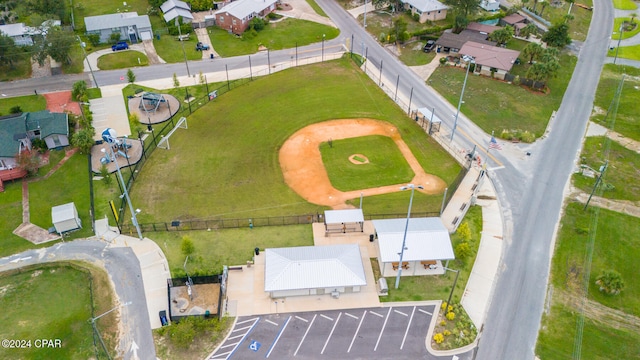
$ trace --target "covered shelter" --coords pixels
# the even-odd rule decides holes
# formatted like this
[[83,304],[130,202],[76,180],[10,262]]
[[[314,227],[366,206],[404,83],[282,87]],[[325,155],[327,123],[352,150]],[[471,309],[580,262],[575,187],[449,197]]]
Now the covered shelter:
[[61,205],[52,207],[51,213],[52,215],[52,221],[56,232],[60,234],[74,230],[82,228],[81,219],[79,218],[75,203],[71,202],[66,204]]
[[330,232],[339,232],[346,233],[347,231],[352,232],[363,232],[364,220],[362,209],[330,210],[325,211],[324,218],[325,230],[327,234]]
[[399,263],[407,219],[394,219],[372,220],[378,239],[378,260],[382,276],[395,276],[400,266],[404,269],[401,274],[411,276],[416,275],[439,274],[444,273],[442,260],[451,260],[455,258],[448,230],[439,217],[431,217],[427,218],[411,218],[407,230],[402,264]]
[[342,293],[350,293],[359,292],[362,286],[366,286],[366,278],[361,256],[359,245],[355,244],[342,244],[338,245],[294,247],[265,249],[265,280],[264,291],[269,293],[271,298],[278,298],[292,296],[317,295],[330,294],[336,298]]

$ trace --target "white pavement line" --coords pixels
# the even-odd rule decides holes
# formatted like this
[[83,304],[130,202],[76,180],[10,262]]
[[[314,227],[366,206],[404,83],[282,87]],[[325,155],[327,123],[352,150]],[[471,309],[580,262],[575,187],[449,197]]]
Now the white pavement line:
[[328,344],[333,333],[339,321],[342,314],[342,312],[340,312],[336,320],[328,337],[321,351],[321,355],[324,353],[325,349]]
[[496,167],[488,168],[487,170],[491,171],[500,170],[505,168],[505,166],[500,166]]
[[422,313],[430,315],[430,316],[433,315],[433,314],[426,311],[422,309],[418,309],[418,311],[422,312]]
[[312,319],[310,324],[309,325],[309,326],[305,332],[305,333],[294,353],[294,356],[296,356],[305,339],[317,316],[317,313]]
[[249,331],[246,332],[242,338],[233,349],[225,359],[227,359],[232,356],[234,352],[238,349],[238,347],[246,338],[252,331],[255,326],[256,326],[260,319],[260,317],[256,318],[250,319],[255,322],[248,328],[250,328]]
[[278,342],[281,335],[283,333],[292,317],[293,316],[289,316],[284,325],[280,331],[277,335],[272,345],[268,351],[265,357],[266,358],[268,358]]
[[333,320],[331,317],[326,316],[322,314],[320,316],[330,321],[334,321]]
[[309,321],[301,317],[297,316],[295,316],[296,319],[306,322],[307,322]]
[[351,342],[347,352],[349,353],[355,340],[366,315],[367,311],[365,310],[363,313],[362,317],[354,335]]
[[236,325],[240,325],[245,323],[254,321],[259,318],[251,318],[253,319],[248,319],[237,323]]
[[[408,316],[408,314],[402,312],[397,310],[394,310],[394,312],[400,314],[404,316]],[[414,308],[415,310],[415,307]]]
[[358,320],[359,318],[356,316],[349,313],[345,312],[345,316],[346,315],[354,319]]
[[228,354],[232,353],[231,352],[230,350],[229,352],[217,354],[210,357],[209,359],[216,359],[220,358],[220,359],[224,358],[226,359]]
[[235,342],[237,343],[232,343],[227,345],[221,346],[220,349],[222,349],[228,347],[237,345],[239,343]]
[[385,316],[380,314],[379,314],[373,311],[368,311],[371,313],[377,316],[382,318],[383,317]]
[[241,335],[237,335],[232,337],[227,338],[227,340],[232,340],[236,338],[244,336],[244,334],[239,334]]
[[374,351],[376,351],[380,341],[385,328],[390,314],[392,309],[392,307],[390,307],[384,322],[378,338],[376,344],[374,348]]
[[235,332],[245,330],[250,328],[254,325],[249,325],[251,326],[248,326],[241,328],[236,329],[231,332]]
[[412,311],[411,316],[409,319],[409,323],[408,324],[403,338],[402,343],[400,347],[400,350],[402,350],[406,340],[410,326],[412,322],[413,317],[415,313],[416,307],[414,306]]
[[267,319],[264,321],[275,326],[279,326],[280,325],[276,323]]

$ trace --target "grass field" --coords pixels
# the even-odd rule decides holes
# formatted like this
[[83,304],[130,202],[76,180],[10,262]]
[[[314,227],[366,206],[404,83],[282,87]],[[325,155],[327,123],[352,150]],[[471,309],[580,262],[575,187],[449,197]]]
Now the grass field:
[[[640,316],[640,283],[634,280],[638,273],[637,258],[639,254],[640,235],[637,231],[637,218],[601,209],[599,213],[597,232],[593,249],[593,257],[589,280],[589,300],[603,305],[598,316],[590,315],[585,320],[584,337],[582,341],[582,354],[584,358],[595,359],[610,358],[611,353],[620,358],[635,358],[640,350],[640,335],[636,332],[620,329],[617,322],[607,318],[607,308],[617,309],[635,316]],[[536,350],[543,360],[570,358],[573,351],[576,334],[577,308],[564,304],[567,294],[580,295],[583,284],[583,277],[586,270],[585,257],[588,241],[590,226],[594,209],[584,212],[582,204],[570,203],[566,209],[559,232],[555,253],[552,260],[551,283],[554,288],[551,312],[544,316]],[[618,296],[606,296],[599,292],[595,283],[596,278],[604,269],[612,269],[620,272],[627,286]]]
[[320,7],[316,2],[315,0],[306,0],[306,1],[313,9],[317,14],[324,17],[328,17],[326,13]]
[[0,115],[9,115],[12,107],[19,106],[23,112],[32,112],[44,110],[46,109],[46,99],[41,95],[28,95],[26,96],[14,97],[0,98]]
[[[569,36],[575,40],[584,41],[588,32],[589,27],[592,14],[592,11],[574,5],[571,10],[571,14],[575,18],[569,22],[570,29],[569,30]],[[548,20],[553,24],[560,21],[564,21],[563,16],[568,13],[569,6],[569,2],[564,2],[561,7],[546,6],[543,13],[543,17]],[[593,0],[585,0],[579,2],[582,4],[589,7],[593,6]],[[539,3],[536,9],[538,12],[542,9]],[[533,7],[533,3],[531,2],[526,5],[529,7]]]
[[[307,203],[284,184],[277,151],[282,143],[296,131],[310,124],[332,119],[351,118],[370,118],[388,121],[398,127],[400,134],[427,173],[434,174],[450,184],[461,168],[392,102],[348,59],[285,70],[256,80],[209,103],[189,117],[189,129],[176,131],[171,138],[171,151],[158,150],[154,153],[133,187],[132,196],[134,203],[143,211],[139,218],[141,222],[217,217],[240,218],[314,213],[324,211],[323,207]],[[415,202],[415,211],[426,211],[427,204]],[[405,212],[405,202],[393,212]],[[247,99],[251,99],[251,106],[246,106]],[[439,211],[439,206],[430,211]]]
[[405,65],[410,66],[416,66],[425,65],[431,62],[435,58],[436,54],[435,50],[428,53],[423,52],[424,45],[427,43],[424,41],[420,41],[418,42],[412,42],[401,46],[401,52],[399,58]]
[[322,42],[322,36],[325,35],[325,40],[335,39],[339,33],[339,29],[309,21],[289,18],[276,23],[270,23],[252,39],[248,36],[238,37],[224,30],[217,28],[210,28],[209,37],[217,53],[224,57],[253,54],[257,52],[260,44],[271,50],[277,50],[316,43]]
[[[612,40],[616,40],[620,39],[620,28],[623,22],[628,22],[632,19],[629,17],[623,17],[614,19],[613,34],[611,38]],[[634,29],[630,31],[622,31],[622,39],[626,39],[630,38],[634,36],[640,32],[640,22],[637,18],[633,20],[636,24]]]
[[[640,60],[640,45],[635,45],[631,46],[625,46],[618,48],[618,58],[621,58],[633,60]],[[616,54],[616,49],[608,50],[607,56],[614,57]]]
[[624,10],[633,10],[637,9],[637,6],[635,2],[631,0],[613,0],[613,2],[614,8]]
[[104,55],[98,58],[98,69],[103,70],[124,69],[142,66],[146,66],[149,64],[148,59],[146,55],[137,51],[120,51],[122,52],[113,53]]
[[[494,131],[498,134],[503,130],[519,130],[532,132],[538,137],[542,136],[553,111],[558,109],[575,66],[576,58],[563,54],[560,62],[562,66],[557,78],[549,79],[548,84],[550,91],[547,95],[527,88],[479,76],[469,76],[465,92],[464,101],[460,111],[472,120],[487,133]],[[452,104],[457,104],[465,75],[465,69],[448,66],[437,68],[427,82]],[[512,73],[517,74],[526,72],[526,65],[514,66]]]
[[146,10],[149,5],[148,0],[127,0],[125,7],[122,1],[82,0],[76,0],[73,2],[74,16],[76,26],[84,32],[85,26],[84,17],[93,16],[123,12],[136,12],[140,15],[146,14]]
[[[160,40],[154,37],[153,42],[158,55],[168,63],[177,63],[184,62],[185,53],[188,60],[202,60],[202,54],[200,51],[196,51],[196,45],[198,41],[197,37],[195,33],[190,35],[189,40],[179,42],[181,41],[176,40],[177,36],[167,35],[169,34],[161,35]],[[182,50],[182,45],[184,45],[184,54]]]
[[[5,310],[0,315],[0,321],[3,325],[0,329],[0,336],[4,339],[22,339],[31,341],[31,347],[18,349],[0,348],[0,357],[4,359],[88,359],[96,356],[93,340],[93,330],[88,320],[93,317],[89,284],[90,280],[89,273],[64,266],[53,265],[29,269],[9,275],[5,274],[0,277],[0,306]],[[62,347],[56,348],[39,347],[35,339],[59,339]],[[101,297],[110,299],[109,293],[104,293]],[[100,358],[105,356],[104,351],[99,351]]]
[[[320,147],[323,162],[333,187],[341,191],[349,191],[410,182],[415,175],[404,157],[393,140],[385,136],[376,135],[332,141],[332,146],[323,142]],[[370,162],[363,164],[353,164],[348,158],[355,154],[363,154]]]

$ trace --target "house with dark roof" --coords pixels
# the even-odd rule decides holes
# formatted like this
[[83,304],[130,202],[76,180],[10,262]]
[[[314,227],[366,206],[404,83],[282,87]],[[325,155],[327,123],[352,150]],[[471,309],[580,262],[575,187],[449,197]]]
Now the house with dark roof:
[[505,76],[512,68],[520,53],[519,51],[484,44],[471,41],[467,41],[462,47],[459,52],[462,56],[469,56],[473,57],[475,64],[474,73],[492,77],[503,80]]
[[419,22],[424,23],[427,21],[433,21],[442,20],[446,18],[448,7],[440,2],[436,0],[401,0],[404,6],[405,10],[411,10],[412,15],[417,14],[419,15]]
[[168,0],[160,6],[165,21],[168,22],[178,17],[182,17],[184,23],[191,22],[194,18],[191,12],[191,6],[183,1],[177,0]]
[[230,3],[214,13],[216,25],[222,29],[226,30],[234,34],[242,34],[249,26],[249,22],[255,17],[264,17],[276,9],[279,0],[238,0]]
[[475,31],[488,36],[489,35],[495,31],[498,30],[502,29],[502,27],[493,25],[483,24],[476,22],[471,22],[467,25],[466,30]]
[[458,34],[449,31],[442,34],[436,41],[437,51],[440,52],[445,52],[458,53],[462,46],[469,41],[472,41],[488,45],[496,45],[496,43],[486,40],[488,35],[475,31],[465,29]]
[[148,15],[143,15],[139,16],[136,12],[127,12],[125,13],[120,13],[85,17],[84,20],[87,34],[98,34],[101,42],[105,43],[110,41],[112,33],[120,33],[120,40],[126,40],[135,43],[145,40],[152,40],[153,36],[151,24]]
[[37,112],[14,114],[0,117],[0,170],[10,169],[16,166],[15,156],[21,152],[31,150],[32,146],[32,139],[43,139],[49,149],[64,147],[69,145],[69,140],[68,115],[65,113],[52,113],[47,110]]

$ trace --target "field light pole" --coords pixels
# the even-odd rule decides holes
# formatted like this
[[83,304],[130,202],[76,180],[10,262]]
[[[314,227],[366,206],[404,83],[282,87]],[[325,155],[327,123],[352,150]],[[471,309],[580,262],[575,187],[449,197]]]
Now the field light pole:
[[457,126],[458,119],[462,102],[463,102],[463,97],[466,86],[469,71],[471,63],[475,63],[474,58],[470,56],[463,56],[463,60],[467,61],[467,68],[460,97],[459,102],[457,107],[457,111],[455,116],[454,123],[451,134],[450,141],[454,141],[453,140]]
[[411,189],[410,203],[409,204],[407,218],[403,237],[402,246],[400,253],[399,252],[400,258],[398,268],[398,273],[396,279],[395,285],[395,289],[398,289],[401,275],[402,271],[402,265],[405,246],[410,217],[414,192],[415,188],[423,189],[423,186],[416,186],[413,184],[409,184],[400,188],[403,192],[404,190]]

